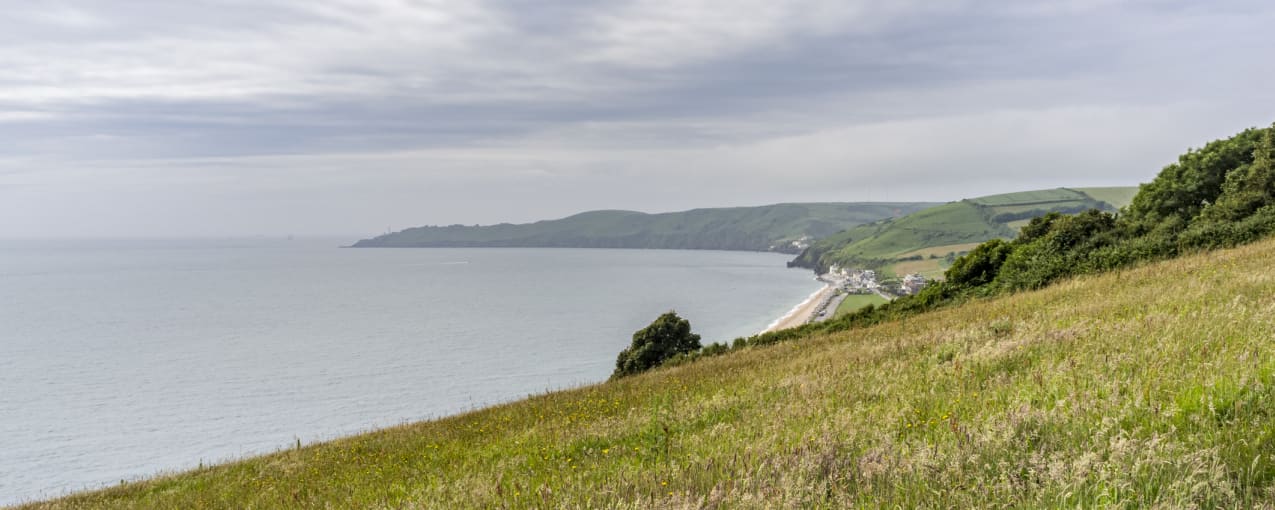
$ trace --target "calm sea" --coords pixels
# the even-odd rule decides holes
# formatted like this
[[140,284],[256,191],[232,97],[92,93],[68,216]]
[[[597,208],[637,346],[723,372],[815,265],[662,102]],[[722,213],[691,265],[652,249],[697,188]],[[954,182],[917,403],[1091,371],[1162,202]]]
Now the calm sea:
[[546,249],[338,249],[346,240],[234,240],[230,241],[0,242],[0,504],[51,496],[223,460],[410,421],[442,416],[531,394],[604,380],[634,331],[669,309],[677,309],[708,342],[754,334],[820,287],[807,271],[785,269],[786,255],[701,251]]

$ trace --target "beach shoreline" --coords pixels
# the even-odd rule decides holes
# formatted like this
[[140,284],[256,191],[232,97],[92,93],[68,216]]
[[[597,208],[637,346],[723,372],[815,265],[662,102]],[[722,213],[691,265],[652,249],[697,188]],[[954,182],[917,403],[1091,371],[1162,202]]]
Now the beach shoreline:
[[819,309],[819,305],[834,294],[836,290],[836,286],[825,281],[825,286],[813,293],[783,316],[771,323],[761,333],[767,333],[800,326],[810,322]]

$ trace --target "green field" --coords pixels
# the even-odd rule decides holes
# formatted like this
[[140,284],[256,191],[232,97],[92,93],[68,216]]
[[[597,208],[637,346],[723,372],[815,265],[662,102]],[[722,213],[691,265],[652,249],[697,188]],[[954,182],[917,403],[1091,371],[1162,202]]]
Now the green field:
[[920,274],[931,279],[942,278],[945,270],[949,265],[945,259],[923,259],[916,261],[901,261],[890,264],[884,269],[889,273],[896,275]]
[[954,202],[922,210],[900,218],[894,218],[858,226],[819,240],[794,260],[794,265],[823,271],[832,265],[890,270],[896,259],[926,248],[983,242],[995,238],[1012,238],[1030,218],[1050,212],[1077,212],[1092,208],[1114,210],[1127,204],[1138,187],[1122,188],[1091,188],[1101,199],[1076,189],[1061,188],[993,195]]
[[868,294],[862,295],[852,294],[846,296],[838,306],[834,313],[833,317],[847,313],[852,312],[869,305],[879,305],[887,302],[887,300],[875,294]]
[[604,508],[1269,508],[1275,493],[1275,350],[1269,348],[1275,325],[1275,242],[1266,242],[1065,282],[1043,290],[973,303],[866,328],[734,352],[617,381],[543,395],[458,416],[405,426],[34,505],[38,508]]
[[856,227],[816,243],[811,249],[828,248],[823,254],[829,264],[853,265],[855,260],[885,260],[926,247],[979,242],[990,238],[1006,236],[1010,233],[987,221],[982,210],[969,202],[961,201],[938,206],[895,220],[889,220]]
[[1091,188],[1076,188],[1076,190],[1084,193],[1098,200],[1106,202],[1118,208],[1122,208],[1130,203],[1138,191],[1138,187],[1093,187]]
[[[1093,199],[1086,194],[1076,190],[1064,188],[1053,189],[1029,191],[1001,194],[970,199],[970,201],[978,205],[989,206],[1010,206],[1024,204],[1081,201]],[[1132,188],[1136,191],[1136,187]]]
[[976,242],[972,243],[967,243],[951,245],[935,246],[918,249],[899,255],[905,257],[917,255],[928,258],[932,256],[943,257],[949,254],[959,254],[967,252],[977,247],[981,243]]
[[1032,221],[1029,219],[1024,219],[1020,220],[1016,220],[1005,224],[1011,230],[1015,232],[1021,231],[1022,227],[1027,226]]

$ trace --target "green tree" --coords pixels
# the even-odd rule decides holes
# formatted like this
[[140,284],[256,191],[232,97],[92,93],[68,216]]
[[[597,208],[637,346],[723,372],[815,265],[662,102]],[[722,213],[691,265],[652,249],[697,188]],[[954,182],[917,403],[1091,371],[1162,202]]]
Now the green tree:
[[1246,130],[1231,138],[1208,143],[1202,149],[1191,150],[1180,156],[1178,161],[1166,167],[1149,183],[1143,184],[1139,193],[1125,210],[1122,219],[1136,236],[1152,231],[1162,231],[1176,235],[1209,204],[1218,201],[1229,173],[1251,163],[1264,130],[1255,128]]
[[661,315],[648,326],[635,332],[630,346],[619,353],[612,378],[617,378],[642,372],[658,366],[666,360],[677,355],[696,351],[701,348],[700,335],[692,333],[689,321],[678,316],[674,310]]
[[953,264],[945,273],[945,278],[949,284],[959,288],[970,288],[984,285],[994,280],[1001,266],[1011,251],[1011,245],[1000,239],[994,239],[983,243],[966,255],[955,260]]
[[1275,196],[1275,125],[1265,130],[1259,142],[1252,152],[1252,163],[1241,166],[1228,173],[1220,195],[1215,203],[1205,209],[1201,215],[1201,220],[1211,222],[1234,222],[1246,218],[1262,207],[1271,203]]
[[995,276],[994,285],[1007,290],[1032,289],[1042,287],[1062,277],[1083,272],[1085,259],[1096,250],[1116,242],[1116,216],[1094,209],[1072,216],[1060,216],[1039,223],[1035,222],[1024,228],[1019,240],[1012,243],[1013,249],[1004,259],[999,271]]

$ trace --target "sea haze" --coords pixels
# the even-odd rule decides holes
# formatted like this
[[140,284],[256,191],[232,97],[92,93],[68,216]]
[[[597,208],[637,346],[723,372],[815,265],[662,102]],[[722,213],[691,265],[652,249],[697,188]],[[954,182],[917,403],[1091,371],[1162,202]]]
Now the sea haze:
[[50,496],[227,459],[414,420],[437,417],[549,390],[602,381],[634,331],[671,308],[688,318],[707,343],[756,333],[819,287],[807,271],[785,269],[786,255],[709,251],[549,249],[337,249],[344,240],[255,240],[219,241],[0,242],[0,504]]

